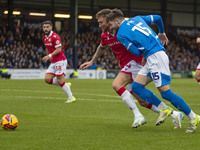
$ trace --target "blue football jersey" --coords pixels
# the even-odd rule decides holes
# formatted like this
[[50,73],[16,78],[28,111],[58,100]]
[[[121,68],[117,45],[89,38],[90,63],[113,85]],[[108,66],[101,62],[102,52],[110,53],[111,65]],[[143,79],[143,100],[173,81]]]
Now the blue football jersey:
[[142,55],[146,58],[152,54],[156,52],[161,50],[165,51],[165,49],[158,36],[149,26],[150,24],[155,23],[157,24],[160,33],[164,33],[164,28],[163,24],[162,19],[160,16],[156,15],[151,15],[147,16],[137,16],[128,20],[124,20],[119,28],[118,32],[117,33],[117,37],[120,43],[121,42],[127,49],[128,50],[135,55],[137,55],[144,54]]

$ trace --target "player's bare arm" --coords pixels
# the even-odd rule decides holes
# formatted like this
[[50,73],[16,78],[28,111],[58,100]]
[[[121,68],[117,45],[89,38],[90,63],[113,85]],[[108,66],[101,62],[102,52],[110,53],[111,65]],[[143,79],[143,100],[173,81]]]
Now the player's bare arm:
[[198,43],[200,43],[200,37],[198,37],[196,41]]
[[141,60],[141,65],[144,66],[145,65],[147,60],[143,57],[142,62]]
[[168,42],[168,39],[165,33],[159,33],[158,36],[164,46],[166,44],[167,46]]
[[51,57],[56,55],[61,52],[62,48],[61,50],[61,47],[57,47],[55,51],[52,53],[47,55],[42,58],[42,61],[46,62],[47,61],[50,59],[51,59]]
[[103,47],[99,45],[97,48],[97,49],[92,59],[93,60],[91,60],[88,62],[86,62],[80,65],[80,69],[83,70],[88,68],[93,65],[94,62],[102,55],[106,48],[107,50],[108,46],[105,46]]

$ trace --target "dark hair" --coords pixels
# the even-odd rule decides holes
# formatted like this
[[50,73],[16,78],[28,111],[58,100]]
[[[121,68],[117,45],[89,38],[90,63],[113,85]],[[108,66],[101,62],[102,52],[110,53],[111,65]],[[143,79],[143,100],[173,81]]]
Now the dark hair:
[[108,9],[103,9],[98,12],[97,11],[96,18],[97,19],[100,17],[106,18],[106,17],[111,11],[111,9],[106,8]]
[[51,24],[49,25],[53,26],[52,22],[49,20],[42,22],[42,25],[47,24]]
[[116,9],[111,10],[111,11],[107,16],[107,21],[112,21],[116,19],[117,18],[124,20],[122,19],[124,19],[124,15],[122,11],[121,10],[116,8]]

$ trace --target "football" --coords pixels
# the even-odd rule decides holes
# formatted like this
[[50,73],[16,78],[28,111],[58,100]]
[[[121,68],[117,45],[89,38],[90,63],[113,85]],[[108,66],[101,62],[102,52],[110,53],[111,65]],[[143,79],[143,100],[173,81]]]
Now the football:
[[12,114],[7,114],[3,116],[1,120],[1,127],[6,130],[12,130],[16,129],[18,125],[18,121],[17,117]]

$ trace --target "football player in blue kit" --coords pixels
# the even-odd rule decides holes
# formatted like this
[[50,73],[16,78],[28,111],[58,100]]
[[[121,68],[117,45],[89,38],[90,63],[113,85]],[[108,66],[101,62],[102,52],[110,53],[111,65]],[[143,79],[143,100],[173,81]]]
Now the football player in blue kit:
[[[162,98],[166,100],[170,101],[173,106],[182,111],[187,115],[190,121],[189,126],[186,131],[187,133],[191,133],[195,131],[197,127],[197,125],[200,121],[200,116],[194,113],[184,100],[178,95],[171,91],[170,87],[171,79],[169,65],[169,59],[166,54],[165,49],[163,45],[167,44],[168,40],[166,36],[162,19],[159,15],[139,16],[134,17],[124,21],[124,16],[122,11],[118,9],[114,9],[107,15],[107,20],[109,23],[110,28],[116,31],[118,40],[133,54],[137,56],[143,54],[146,60],[146,63],[139,72],[134,81],[132,85],[132,91],[144,100],[156,106],[161,109],[159,117],[155,125],[160,125],[173,111],[173,109],[164,104],[158,97],[154,95],[154,93],[149,90],[145,88],[147,77],[151,77],[153,80],[155,85],[161,94]],[[148,26],[154,23],[158,26],[159,30],[158,35]]]

